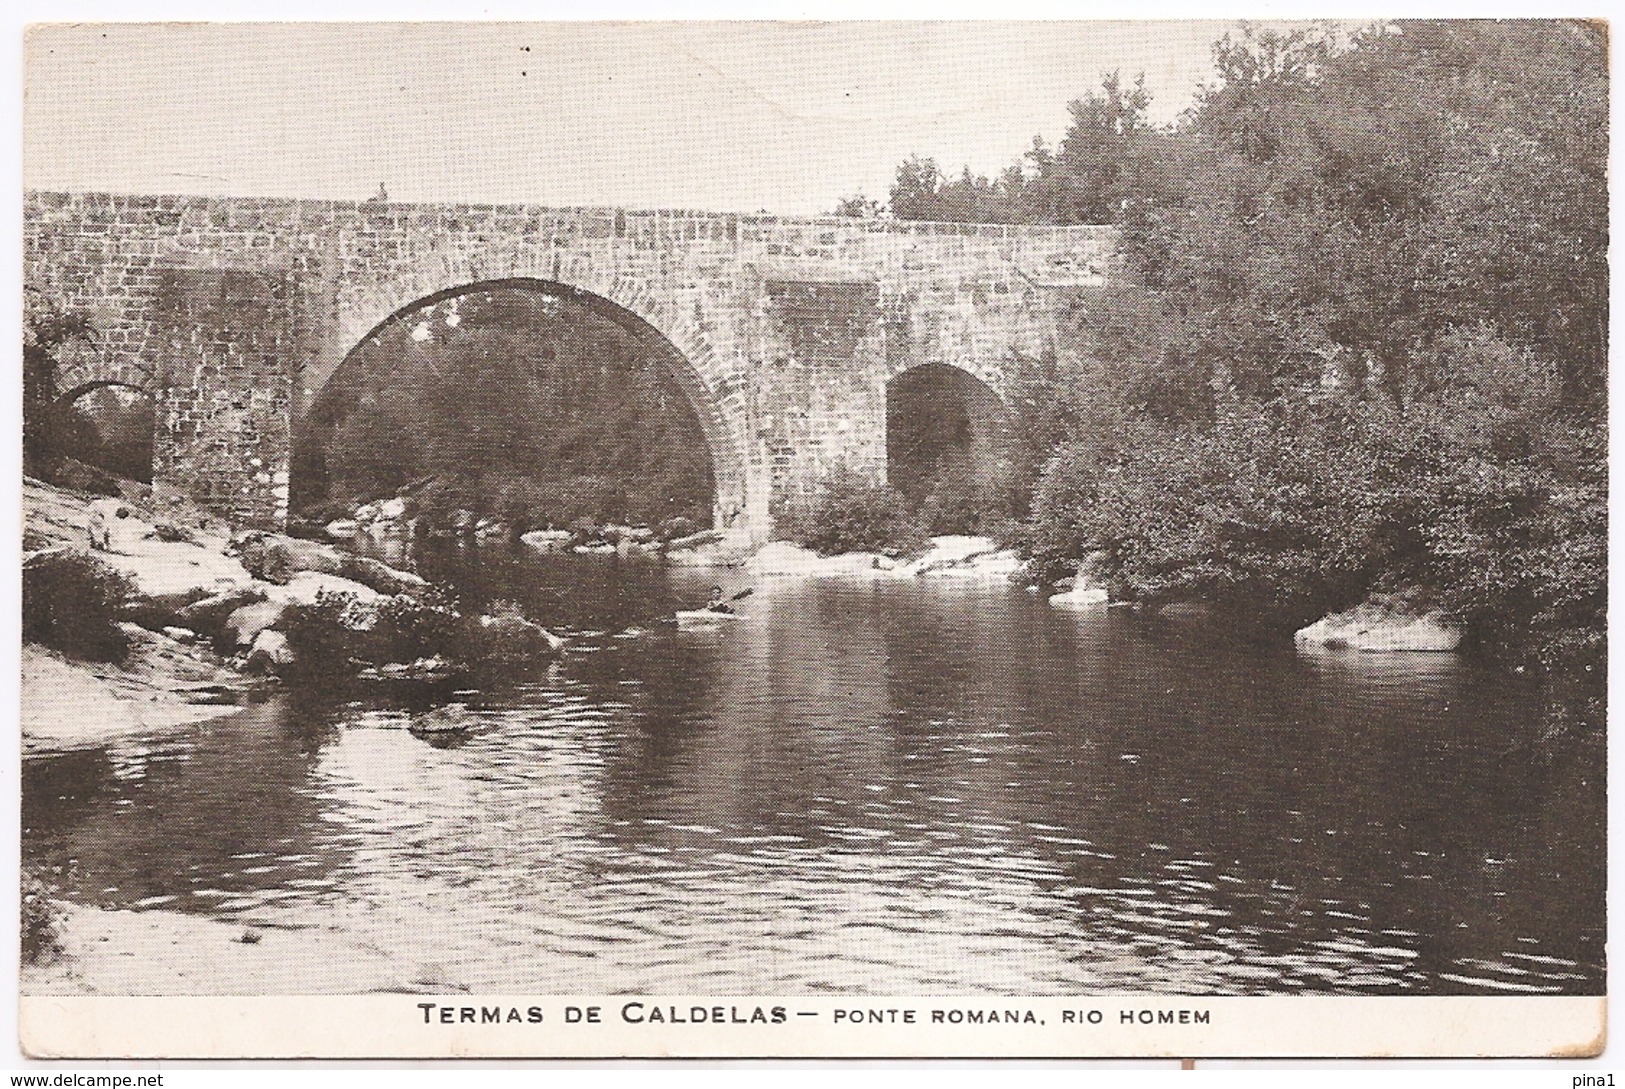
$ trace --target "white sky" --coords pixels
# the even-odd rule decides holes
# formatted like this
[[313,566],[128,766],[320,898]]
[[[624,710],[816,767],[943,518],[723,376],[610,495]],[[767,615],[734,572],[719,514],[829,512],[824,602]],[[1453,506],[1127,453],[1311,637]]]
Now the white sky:
[[934,156],[948,170],[1000,171],[1041,134],[1053,144],[1065,133],[1067,102],[1097,86],[1103,71],[1145,72],[1159,121],[1177,116],[1211,68],[1211,43],[1234,22],[693,23],[60,25],[35,28],[26,49],[23,183],[30,188],[363,199],[385,182],[392,199],[815,213],[830,210],[838,197],[859,191],[884,200],[897,164],[912,153]]

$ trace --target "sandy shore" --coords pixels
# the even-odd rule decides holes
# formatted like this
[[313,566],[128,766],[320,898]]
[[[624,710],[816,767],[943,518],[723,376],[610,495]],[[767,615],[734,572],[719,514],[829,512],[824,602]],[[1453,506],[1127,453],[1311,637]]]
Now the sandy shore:
[[179,727],[237,712],[240,707],[219,702],[246,683],[243,677],[172,641],[156,636],[138,643],[125,665],[116,666],[73,661],[53,651],[27,643],[21,647],[21,740],[25,756],[98,746],[122,736]]
[[60,954],[46,964],[22,967],[19,991],[28,995],[167,995],[419,993],[454,993],[466,989],[438,978],[434,970],[400,962],[383,951],[322,930],[264,930],[162,910],[112,910],[58,903]]

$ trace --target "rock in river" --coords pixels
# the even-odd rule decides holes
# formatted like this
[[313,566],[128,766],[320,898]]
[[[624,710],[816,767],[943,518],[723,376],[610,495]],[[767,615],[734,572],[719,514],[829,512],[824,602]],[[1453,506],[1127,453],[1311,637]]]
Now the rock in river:
[[1448,652],[1457,649],[1463,633],[1450,623],[1442,611],[1435,609],[1419,614],[1388,606],[1380,602],[1369,601],[1345,612],[1330,615],[1294,633],[1297,645],[1350,649],[1368,652]]
[[287,606],[287,602],[267,600],[242,606],[232,612],[227,618],[224,626],[233,634],[235,646],[253,646],[262,632],[277,625]]
[[250,649],[245,662],[245,669],[272,669],[289,664],[292,660],[293,656],[286,637],[283,633],[273,630],[264,630],[259,633]]
[[1108,604],[1108,592],[1102,588],[1085,585],[1075,585],[1072,590],[1050,596],[1048,600],[1052,606],[1075,608],[1105,608]]

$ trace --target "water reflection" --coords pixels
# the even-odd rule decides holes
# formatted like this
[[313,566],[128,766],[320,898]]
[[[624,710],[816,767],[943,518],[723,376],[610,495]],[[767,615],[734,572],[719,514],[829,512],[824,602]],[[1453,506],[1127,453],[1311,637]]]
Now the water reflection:
[[691,633],[655,621],[710,583],[641,564],[443,561],[474,595],[521,597],[537,613],[568,595],[576,650],[552,673],[508,688],[461,695],[467,727],[450,736],[410,731],[446,695],[329,701],[310,694],[134,747],[28,762],[24,781],[25,851],[70,868],[74,894],[99,903],[168,907],[267,925],[335,928],[474,991],[769,993],[1348,993],[1601,992],[1603,885],[1601,741],[1582,737],[1536,742],[1534,698],[1501,678],[1442,655],[1385,663],[1239,647],[1199,627],[1143,621],[1114,612],[1072,616],[1008,589],[821,583],[760,587],[741,622]]

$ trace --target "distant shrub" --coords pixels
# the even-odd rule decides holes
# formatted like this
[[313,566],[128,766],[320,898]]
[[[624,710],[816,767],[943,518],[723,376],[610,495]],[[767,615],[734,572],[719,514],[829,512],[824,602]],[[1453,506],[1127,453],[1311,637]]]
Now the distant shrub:
[[120,661],[128,651],[128,638],[118,625],[119,610],[134,590],[129,579],[93,557],[79,552],[63,552],[38,556],[24,566],[22,584],[22,631],[25,640],[53,648],[74,657],[102,661]]
[[824,480],[813,498],[787,503],[776,513],[775,520],[779,536],[824,555],[855,551],[899,553],[917,550],[925,545],[925,533],[907,510],[903,500],[896,491],[845,465],[837,466]]

